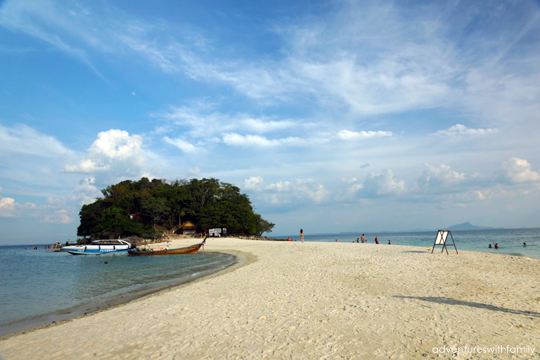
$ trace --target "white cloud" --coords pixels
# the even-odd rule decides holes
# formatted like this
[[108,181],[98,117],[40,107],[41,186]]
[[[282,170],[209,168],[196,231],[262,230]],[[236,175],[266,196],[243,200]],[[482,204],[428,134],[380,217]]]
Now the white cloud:
[[298,126],[296,122],[289,120],[277,121],[271,120],[267,120],[252,118],[246,118],[240,119],[238,121],[239,128],[241,128],[258,133],[265,133],[284,130],[292,128]]
[[125,175],[136,176],[140,174],[147,162],[147,154],[143,148],[143,138],[139,135],[131,135],[126,131],[112,129],[111,130],[99,133],[97,138],[88,150],[88,156],[84,158],[76,165],[66,165],[63,170],[67,172],[92,173],[97,173],[107,171],[120,177]]
[[263,134],[301,128],[300,121],[286,120],[279,120],[269,117],[255,117],[244,113],[226,114],[215,111],[216,104],[208,103],[204,101],[192,101],[189,105],[176,107],[172,105],[168,111],[152,114],[152,116],[166,122],[167,124],[158,128],[156,132],[161,133],[167,132],[169,134],[179,131],[188,136],[201,142],[212,142],[212,139],[225,133],[236,133],[243,134],[248,133]]
[[28,202],[23,205],[17,203],[14,198],[4,197],[0,197],[0,217],[15,218],[20,217],[25,210],[35,209],[36,205]]
[[109,164],[98,164],[92,159],[87,158],[81,160],[78,165],[66,165],[64,169],[67,172],[92,173],[109,170],[110,166]]
[[464,135],[468,135],[472,136],[477,135],[485,135],[494,134],[499,132],[499,130],[495,128],[480,129],[472,129],[460,124],[457,124],[445,130],[438,131],[436,134],[439,135],[455,136]]
[[291,137],[275,139],[268,139],[262,136],[256,135],[242,135],[235,133],[228,133],[223,136],[223,142],[228,145],[232,146],[253,147],[265,148],[267,147],[290,146],[301,146],[305,143],[300,139],[295,137]]
[[536,63],[535,69],[536,73],[529,73],[521,74],[519,69],[515,69],[510,73],[491,68],[485,69],[471,69],[467,75],[467,86],[463,101],[467,107],[487,121],[499,123],[514,127],[517,125],[522,124],[538,131],[538,125],[537,116],[540,112],[540,74],[538,74],[538,55],[529,58],[520,59],[523,70],[531,66],[529,62]]
[[261,176],[257,176],[255,177],[249,177],[251,178],[245,180],[244,183],[244,188],[245,188],[249,190],[254,190],[259,188],[262,187],[262,186],[264,182],[263,178]]
[[13,218],[16,217],[17,213],[15,201],[13,198],[0,198],[0,217],[9,217]]
[[341,182],[346,184],[344,186],[340,184],[333,192],[335,193],[333,196],[336,201],[348,203],[352,200],[356,198],[356,195],[358,191],[364,188],[364,185],[358,181],[358,179],[354,177],[349,178],[341,178]]
[[43,218],[42,222],[46,223],[57,224],[68,224],[73,223],[74,219],[70,217],[67,210],[55,210],[53,214],[49,214],[47,215]]
[[[478,7],[474,4],[416,4],[413,10],[399,3],[343,2],[333,7],[327,16],[318,19],[301,14],[273,24],[274,34],[281,37],[281,56],[271,57],[227,58],[222,48],[211,45],[218,36],[209,40],[185,23],[180,26],[160,21],[146,22],[110,5],[89,10],[78,4],[68,5],[51,1],[36,2],[19,0],[6,2],[0,12],[0,23],[6,28],[38,38],[79,59],[94,69],[87,54],[91,50],[140,57],[167,73],[182,73],[196,80],[231,85],[238,93],[263,103],[300,101],[322,106],[342,104],[355,113],[366,114],[386,114],[409,110],[466,105],[487,119],[492,115],[510,120],[530,119],[539,113],[538,75],[515,76],[507,72],[507,63],[519,63],[523,69],[534,68],[538,51],[532,45],[526,54],[510,51],[527,35],[537,30],[537,19],[534,11],[525,11],[533,5],[524,3],[518,10],[519,19],[510,22],[506,11],[484,12],[484,26],[471,26]],[[454,39],[466,29],[469,36],[458,43]],[[502,3],[498,6],[504,10],[512,10],[508,4]],[[496,26],[505,20],[505,26]]]
[[57,140],[51,136],[42,134],[31,128],[25,125],[20,125],[10,128],[0,125],[0,156],[15,153],[47,158],[51,158],[65,156],[73,153],[65,147]]
[[108,131],[99,133],[97,138],[89,149],[90,153],[110,159],[126,160],[127,159],[136,159],[136,162],[141,163],[145,161],[137,156],[141,153],[142,143],[142,137],[139,135],[131,135],[126,131],[112,129]]
[[532,166],[527,160],[514,157],[504,162],[502,166],[503,171],[506,177],[513,182],[517,183],[536,182],[540,181],[540,172],[532,170]]
[[171,145],[176,147],[186,153],[193,153],[199,151],[199,149],[187,141],[184,140],[179,138],[172,139],[167,136],[166,135],[163,139],[168,143]]
[[297,192],[304,193],[313,201],[317,203],[320,203],[324,201],[328,195],[328,192],[321,183],[317,183],[312,179],[302,179],[296,181],[295,188]]
[[392,132],[388,131],[365,131],[355,132],[344,129],[338,132],[337,137],[343,140],[356,140],[372,138],[393,136]]
[[298,179],[294,182],[286,181],[279,181],[266,185],[264,183],[264,179],[260,176],[255,176],[249,178],[244,181],[245,189],[255,191],[256,195],[262,200],[267,203],[275,205],[288,204],[295,202],[295,204],[309,202],[322,203],[328,199],[329,193],[322,184],[312,179]]
[[418,180],[419,188],[425,188],[443,186],[449,186],[465,181],[465,174],[457,172],[452,170],[450,166],[442,164],[437,167],[427,163],[424,163],[425,169],[422,175]]
[[291,182],[287,181],[280,181],[275,183],[274,183],[267,186],[266,188],[267,190],[271,190],[277,192],[287,192],[291,191]]
[[92,203],[98,198],[102,196],[101,192],[95,185],[95,178],[91,177],[92,178],[87,178],[80,181],[79,185],[74,189],[71,196],[71,200],[76,201],[80,205],[84,205]]
[[373,197],[394,195],[398,195],[403,194],[406,190],[404,181],[396,179],[392,171],[393,170],[385,169],[379,174],[369,174],[364,181],[363,186],[362,197]]
[[197,178],[200,176],[201,172],[201,171],[198,167],[194,167],[196,168],[190,169],[187,172],[189,175],[194,177]]

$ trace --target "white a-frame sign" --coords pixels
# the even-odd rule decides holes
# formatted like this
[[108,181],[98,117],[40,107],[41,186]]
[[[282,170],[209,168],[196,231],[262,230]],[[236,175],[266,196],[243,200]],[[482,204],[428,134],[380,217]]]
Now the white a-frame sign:
[[442,245],[442,253],[445,249],[448,255],[447,243],[449,243],[449,239],[448,236],[450,235],[451,242],[454,247],[456,251],[457,254],[459,252],[458,251],[453,238],[452,234],[450,230],[438,230],[438,231],[434,244],[432,248],[432,254],[434,251],[434,249],[436,245]]

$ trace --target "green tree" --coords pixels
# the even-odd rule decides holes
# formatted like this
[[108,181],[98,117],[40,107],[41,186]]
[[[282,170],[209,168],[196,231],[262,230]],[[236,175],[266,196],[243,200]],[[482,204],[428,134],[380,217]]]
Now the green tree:
[[[270,232],[274,225],[255,213],[248,196],[241,193],[238,187],[212,178],[208,179],[176,180],[169,182],[163,179],[149,179],[144,177],[135,182],[127,180],[102,190],[103,198],[97,199],[94,203],[82,206],[80,213],[81,224],[78,228],[78,235],[110,237],[131,235],[148,236],[159,225],[171,229],[188,220],[193,221],[202,230],[217,227],[226,227],[229,234],[250,235],[260,235],[264,232]],[[132,220],[129,214],[139,214],[143,217],[137,220]]]
[[151,197],[143,200],[141,206],[143,214],[147,215],[152,221],[155,230],[156,223],[163,219],[165,215],[171,209],[166,205],[166,201],[163,198]]

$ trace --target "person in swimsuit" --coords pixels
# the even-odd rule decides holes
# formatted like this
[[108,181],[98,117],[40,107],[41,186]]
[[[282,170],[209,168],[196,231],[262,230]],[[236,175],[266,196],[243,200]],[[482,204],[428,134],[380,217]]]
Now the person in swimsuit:
[[304,241],[304,233],[303,229],[300,229],[300,237],[303,244]]

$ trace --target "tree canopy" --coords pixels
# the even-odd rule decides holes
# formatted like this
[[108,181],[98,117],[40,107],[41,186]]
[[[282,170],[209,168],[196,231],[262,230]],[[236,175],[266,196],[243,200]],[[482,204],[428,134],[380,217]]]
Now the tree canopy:
[[212,228],[226,228],[229,235],[261,235],[265,232],[271,232],[274,225],[255,213],[248,196],[241,193],[238,187],[213,178],[169,181],[162,179],[150,180],[144,177],[137,181],[126,180],[102,190],[103,197],[90,204],[83,206],[80,212],[80,225],[78,229],[78,236],[106,237],[131,236],[150,237],[156,232],[156,228],[173,230],[187,220],[197,225],[199,232]]

